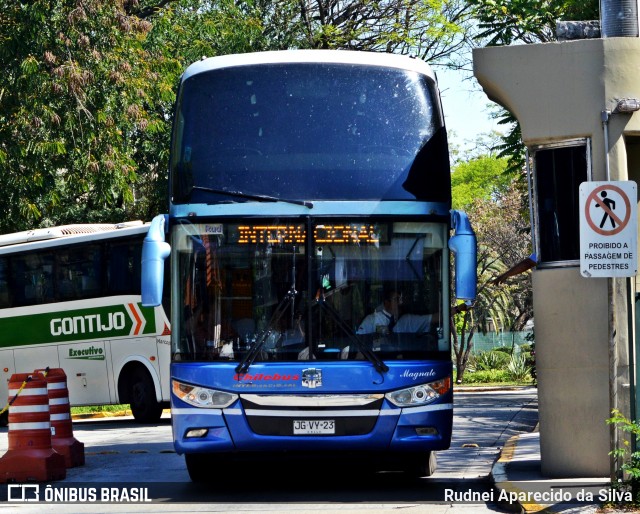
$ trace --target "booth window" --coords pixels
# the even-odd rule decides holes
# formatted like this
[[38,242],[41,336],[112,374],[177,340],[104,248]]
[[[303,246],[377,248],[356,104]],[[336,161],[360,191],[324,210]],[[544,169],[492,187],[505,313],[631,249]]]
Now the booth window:
[[538,256],[540,264],[572,265],[577,263],[568,261],[579,261],[580,256],[579,251],[579,185],[588,180],[589,154],[587,141],[581,140],[580,144],[575,142],[537,148],[533,154],[534,164],[534,178]]

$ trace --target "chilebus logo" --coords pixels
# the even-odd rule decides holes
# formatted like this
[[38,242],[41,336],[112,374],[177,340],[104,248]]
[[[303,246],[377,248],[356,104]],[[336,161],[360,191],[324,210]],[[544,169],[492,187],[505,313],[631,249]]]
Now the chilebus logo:
[[95,360],[105,360],[104,349],[99,347],[89,346],[91,347],[78,349],[69,348],[68,357],[70,359]]

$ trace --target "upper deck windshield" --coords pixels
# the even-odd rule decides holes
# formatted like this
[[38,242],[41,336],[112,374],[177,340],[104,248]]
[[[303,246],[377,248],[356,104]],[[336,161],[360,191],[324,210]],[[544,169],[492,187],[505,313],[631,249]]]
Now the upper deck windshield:
[[172,199],[174,203],[210,203],[247,201],[240,195],[227,195],[221,192],[258,194],[286,199],[322,200],[424,200],[450,203],[450,182],[447,144],[435,85],[430,78],[413,71],[385,67],[326,63],[286,63],[222,68],[192,75],[183,82],[178,98],[172,150]]
[[447,290],[446,261],[446,224],[362,217],[349,219],[311,220],[288,219],[232,220],[175,224],[172,234],[172,245],[176,252],[174,285],[179,292],[172,307],[185,315],[173,317],[173,359],[184,361],[231,361],[250,366],[252,362],[351,359],[411,360],[429,358],[450,359],[447,317],[442,292]]

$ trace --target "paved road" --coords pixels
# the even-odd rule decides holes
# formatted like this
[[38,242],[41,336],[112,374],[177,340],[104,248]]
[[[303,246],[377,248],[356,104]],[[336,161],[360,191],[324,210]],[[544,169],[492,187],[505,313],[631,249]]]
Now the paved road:
[[[109,503],[100,505],[100,512],[329,512],[344,511],[365,512],[394,512],[398,509],[439,514],[503,512],[493,501],[472,503],[447,501],[446,494],[489,495],[492,490],[489,474],[493,463],[503,445],[512,435],[533,430],[537,421],[537,395],[535,389],[513,391],[457,392],[455,398],[455,429],[451,449],[438,453],[438,471],[430,479],[408,479],[400,474],[356,475],[348,471],[340,473],[338,468],[330,473],[315,470],[308,462],[275,462],[266,458],[234,472],[233,478],[227,483],[205,487],[190,483],[183,459],[173,451],[169,419],[150,426],[140,426],[126,419],[74,423],[74,436],[85,444],[85,465],[67,470],[67,479],[54,484],[56,488],[65,486],[68,494],[93,494],[98,502],[107,487],[121,501],[126,493],[131,498],[140,491],[153,503]],[[30,512],[96,512],[96,504],[0,503],[0,508]],[[0,429],[0,454],[5,454],[7,446],[7,428]],[[7,498],[7,486],[2,487],[0,498]],[[40,498],[47,492],[45,486],[40,484]]]

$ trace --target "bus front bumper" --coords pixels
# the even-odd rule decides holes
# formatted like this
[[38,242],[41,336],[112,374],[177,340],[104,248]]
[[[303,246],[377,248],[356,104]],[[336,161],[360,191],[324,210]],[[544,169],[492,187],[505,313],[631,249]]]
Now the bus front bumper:
[[[292,430],[282,429],[280,433],[260,434],[253,430],[244,411],[237,404],[226,409],[207,409],[181,406],[172,408],[172,418],[174,445],[178,454],[191,453],[214,453],[276,451],[305,451],[312,450],[340,451],[344,450],[365,451],[431,451],[447,449],[450,444],[453,414],[453,405],[449,403],[438,403],[414,408],[382,408],[374,419],[372,429],[356,435],[341,435],[337,429],[336,433],[306,434],[293,435]],[[326,421],[331,415],[318,417],[318,412],[308,413],[301,412],[294,417],[279,419],[280,426],[288,427],[301,420]],[[335,425],[345,424],[343,420],[338,420]]]

